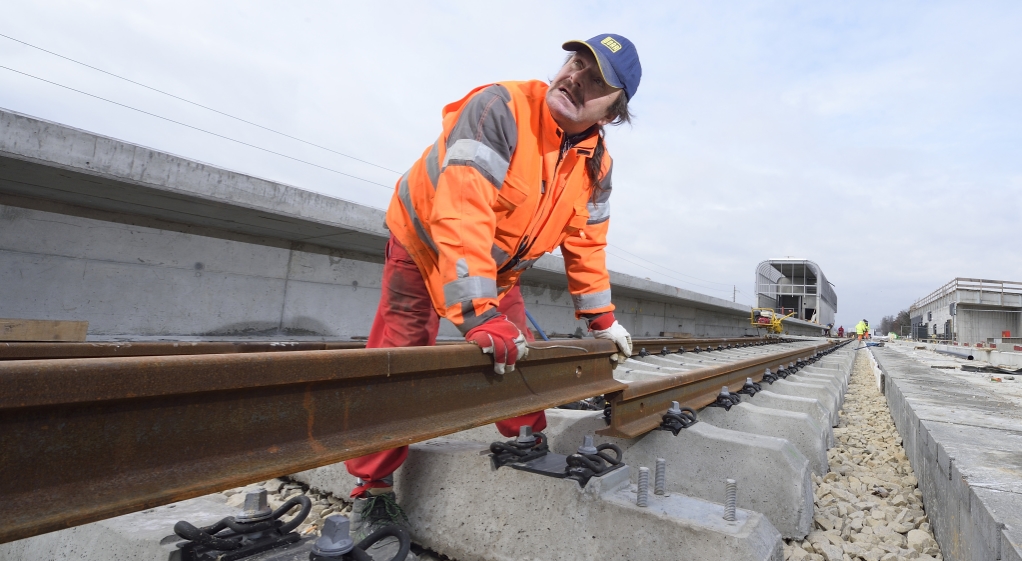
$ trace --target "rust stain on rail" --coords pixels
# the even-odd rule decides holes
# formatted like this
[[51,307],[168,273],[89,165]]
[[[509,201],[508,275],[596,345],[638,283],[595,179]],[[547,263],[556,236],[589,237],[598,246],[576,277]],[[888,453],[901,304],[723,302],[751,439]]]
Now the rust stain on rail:
[[326,447],[317,441],[314,435],[313,430],[315,422],[315,403],[313,393],[313,388],[310,384],[306,389],[303,403],[307,416],[307,433],[309,445],[315,453],[320,454],[326,452]]

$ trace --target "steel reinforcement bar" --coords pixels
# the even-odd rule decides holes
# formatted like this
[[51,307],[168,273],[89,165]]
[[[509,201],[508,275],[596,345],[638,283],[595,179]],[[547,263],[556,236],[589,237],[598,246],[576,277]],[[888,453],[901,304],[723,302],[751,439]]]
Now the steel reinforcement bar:
[[[612,377],[615,347],[611,342],[587,339],[538,343],[514,372],[500,377],[492,372],[492,361],[472,345],[388,349],[293,350],[295,346],[272,347],[282,352],[252,352],[243,345],[232,347],[231,353],[0,361],[0,509],[8,515],[0,530],[2,543],[152,507],[433,438],[597,395],[606,395],[614,408],[612,434],[637,434],[640,426],[654,429],[671,398],[694,406],[706,405],[701,386],[740,385],[740,363],[688,372],[668,382],[623,384]],[[635,346],[676,351],[766,344],[762,338],[723,339],[638,339]],[[808,353],[804,349],[769,358],[777,363]]]

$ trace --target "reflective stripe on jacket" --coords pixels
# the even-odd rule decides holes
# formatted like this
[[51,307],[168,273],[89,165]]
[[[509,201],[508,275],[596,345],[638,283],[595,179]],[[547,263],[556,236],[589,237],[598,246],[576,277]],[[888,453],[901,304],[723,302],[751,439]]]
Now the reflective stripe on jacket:
[[860,321],[855,327],[857,335],[862,335],[866,330],[866,326],[864,322]]
[[422,273],[438,314],[450,320],[464,333],[496,315],[498,298],[542,255],[560,246],[566,267],[569,289],[577,314],[613,311],[604,251],[609,223],[609,198],[611,191],[611,158],[604,151],[600,187],[595,194],[585,170],[585,163],[592,155],[598,139],[594,132],[561,153],[563,134],[550,114],[545,101],[548,85],[539,81],[497,83],[477,88],[461,100],[447,105],[443,111],[443,133],[400,179],[387,212],[387,226],[409,252]]

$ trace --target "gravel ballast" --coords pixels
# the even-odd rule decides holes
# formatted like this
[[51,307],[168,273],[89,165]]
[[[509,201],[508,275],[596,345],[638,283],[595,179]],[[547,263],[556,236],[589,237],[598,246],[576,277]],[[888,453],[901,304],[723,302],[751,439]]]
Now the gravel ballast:
[[822,477],[813,475],[815,504],[813,531],[803,540],[785,540],[785,560],[868,561],[891,561],[897,559],[917,559],[924,561],[942,558],[923,507],[922,495],[883,396],[878,389],[866,350],[859,350],[854,364],[848,390],[838,426],[834,430],[836,445],[827,452],[831,471]]

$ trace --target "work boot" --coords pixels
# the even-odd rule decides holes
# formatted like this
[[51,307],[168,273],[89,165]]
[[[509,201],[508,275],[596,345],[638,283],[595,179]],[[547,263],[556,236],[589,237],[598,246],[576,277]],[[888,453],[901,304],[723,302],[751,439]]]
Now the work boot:
[[402,508],[397,504],[396,495],[393,491],[372,493],[378,489],[371,489],[354,499],[352,510],[351,527],[355,541],[360,541],[381,527],[393,524],[406,525],[407,517]]
[[[371,489],[354,499],[350,521],[353,540],[357,543],[364,539],[380,528],[389,525],[400,525],[406,528],[408,519],[402,508],[397,504],[396,495],[393,491],[380,492],[380,489]],[[375,559],[388,560],[393,558],[399,550],[399,541],[392,537],[386,537],[368,548],[367,552]],[[409,553],[407,560],[418,559],[413,554]]]

